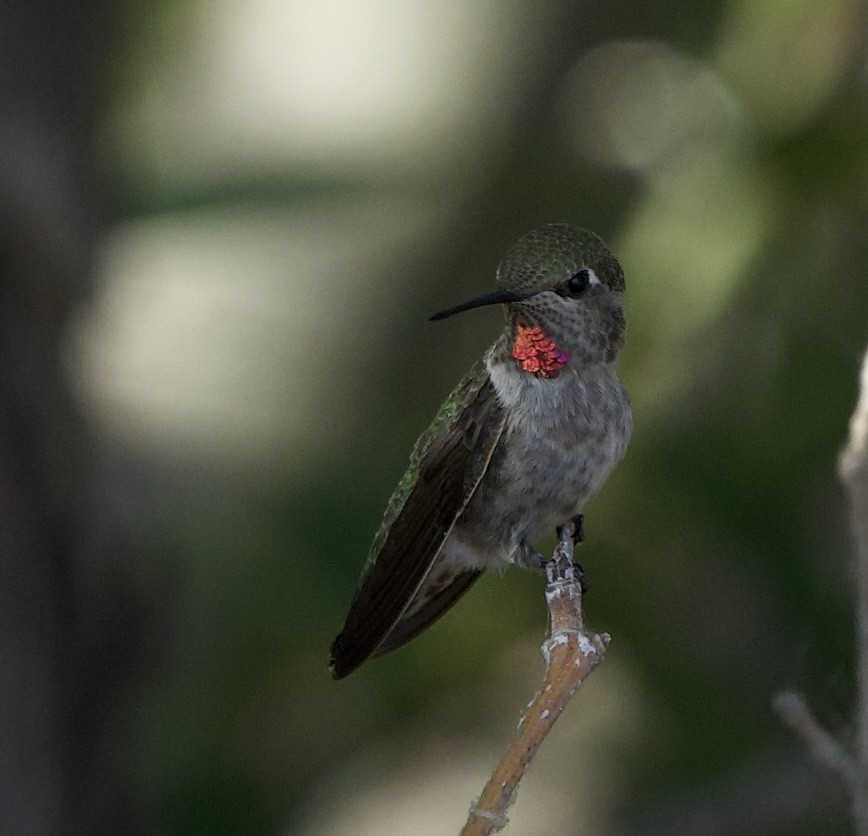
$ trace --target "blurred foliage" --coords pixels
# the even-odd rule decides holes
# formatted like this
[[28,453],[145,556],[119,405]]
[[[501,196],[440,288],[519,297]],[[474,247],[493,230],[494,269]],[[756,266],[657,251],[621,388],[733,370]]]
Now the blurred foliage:
[[[834,475],[868,335],[868,146],[863,3],[766,1],[672,3],[415,3],[393,6],[260,2],[124,5],[115,53],[97,87],[105,108],[97,143],[124,219],[106,244],[99,291],[73,341],[72,358],[85,408],[132,481],[149,474],[130,512],[133,527],[158,525],[173,546],[138,569],[157,607],[151,663],[129,689],[117,758],[129,767],[145,833],[439,833],[456,831],[538,679],[545,618],[540,579],[514,570],[484,578],[441,623],[409,646],[334,684],[325,666],[380,514],[415,439],[453,384],[498,332],[498,316],[489,310],[431,327],[426,314],[490,287],[498,258],[515,237],[544,221],[570,221],[598,230],[621,257],[628,279],[628,341],[621,372],[635,402],[635,438],[627,457],[589,512],[582,561],[590,577],[589,619],[615,637],[604,668],[589,681],[553,734],[577,743],[544,751],[519,795],[509,833],[644,833],[833,834],[849,832],[843,790],[807,757],[770,710],[775,691],[798,687],[832,729],[849,738],[854,694],[853,584],[845,499]],[[371,103],[353,112],[341,91],[364,89],[369,60]],[[555,820],[544,787],[564,787],[570,801]],[[299,42],[323,63],[304,65],[292,50]]]

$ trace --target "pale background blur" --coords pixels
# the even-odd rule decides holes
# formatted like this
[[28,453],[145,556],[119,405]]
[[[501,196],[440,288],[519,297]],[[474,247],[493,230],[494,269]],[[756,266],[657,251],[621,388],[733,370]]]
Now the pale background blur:
[[0,312],[0,571],[0,663],[0,831],[184,834],[440,834],[457,832],[540,679],[545,617],[541,578],[515,570],[484,578],[448,616],[411,645],[334,684],[325,666],[374,531],[418,432],[501,325],[493,309],[432,325],[429,313],[491,289],[497,260],[517,236],[545,222],[573,222],[601,233],[627,272],[628,340],[620,368],[634,401],[635,437],[627,457],[589,511],[581,557],[592,587],[585,604],[592,628],[613,633],[609,655],[566,712],[522,785],[507,834],[849,834],[845,794],[777,721],[769,701],[781,687],[801,688],[826,725],[850,740],[854,681],[851,556],[844,495],[834,476],[868,333],[868,82],[865,4],[856,0],[657,3],[270,0],[56,4],[12,0],[0,14],[3,50],[0,98]]

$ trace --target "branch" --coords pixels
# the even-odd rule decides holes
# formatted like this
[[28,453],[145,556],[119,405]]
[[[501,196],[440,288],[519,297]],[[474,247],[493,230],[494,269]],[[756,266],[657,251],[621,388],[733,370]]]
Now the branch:
[[859,780],[858,772],[855,761],[839,741],[826,730],[815,717],[801,694],[791,691],[785,691],[775,695],[774,706],[784,723],[792,729],[802,740],[816,759],[841,776],[847,784],[851,795],[855,795]]
[[857,557],[856,570],[858,587],[857,618],[859,666],[858,707],[859,738],[858,759],[863,776],[867,774],[868,766],[868,352],[861,370],[860,395],[850,423],[850,432],[848,442],[839,459],[839,475],[848,490],[850,500],[851,522]]
[[850,423],[849,440],[839,459],[839,475],[849,492],[852,531],[856,548],[856,572],[858,588],[857,611],[858,693],[857,719],[858,729],[858,747],[853,759],[854,782],[852,787],[855,819],[860,836],[868,836],[868,729],[868,353],[865,354],[860,377],[860,395]]
[[546,598],[550,616],[550,636],[541,647],[547,665],[542,685],[520,721],[516,733],[478,800],[472,807],[460,836],[484,836],[507,824],[506,811],[513,801],[520,781],[539,747],[557,719],[584,680],[602,659],[610,639],[608,634],[587,634],[584,629],[581,605],[581,582],[573,560],[573,524],[561,528],[553,559],[546,566],[547,579]]
[[857,708],[858,746],[856,753],[851,753],[816,720],[802,696],[792,692],[780,693],[775,700],[775,707],[782,718],[803,740],[817,759],[838,773],[847,785],[852,800],[854,821],[859,836],[868,836],[868,352],[866,352],[861,371],[859,400],[851,418],[849,440],[839,459],[839,475],[849,494],[852,530],[857,553],[856,570],[858,588],[857,615],[858,647],[858,703]]

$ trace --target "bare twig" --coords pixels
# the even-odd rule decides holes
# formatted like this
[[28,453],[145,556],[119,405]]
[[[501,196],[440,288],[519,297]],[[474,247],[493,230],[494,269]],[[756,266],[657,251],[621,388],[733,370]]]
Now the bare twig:
[[855,762],[840,742],[825,729],[814,716],[802,695],[792,691],[784,691],[775,696],[774,706],[782,719],[803,741],[818,760],[834,771],[838,772],[847,783],[852,794],[859,780]]
[[868,836],[868,725],[868,353],[865,354],[860,377],[860,395],[850,423],[849,440],[839,460],[839,475],[849,492],[852,530],[856,549],[856,572],[858,588],[857,611],[858,688],[857,724],[859,737],[854,766],[857,777],[853,789],[854,810],[857,827],[861,836]]
[[468,819],[462,831],[462,836],[484,836],[507,825],[506,811],[514,799],[520,781],[539,747],[558,717],[584,680],[602,659],[610,639],[608,634],[587,634],[584,629],[581,605],[581,585],[573,559],[573,527],[571,523],[561,529],[553,559],[547,566],[547,581],[546,598],[550,615],[550,636],[541,647],[546,663],[546,670],[542,686],[528,707],[508,748],[494,771],[478,801],[472,807]]
[[839,474],[849,493],[851,508],[851,521],[857,556],[857,577],[859,596],[857,600],[859,665],[859,759],[863,772],[868,766],[868,354],[866,354],[861,371],[860,396],[850,422],[850,432],[847,445],[842,452],[839,463]]
[[858,589],[857,613],[858,653],[858,701],[857,710],[858,742],[856,753],[851,753],[816,720],[801,695],[789,691],[776,696],[775,706],[785,722],[799,734],[820,761],[839,773],[847,785],[852,799],[854,822],[860,836],[868,836],[868,352],[862,364],[859,399],[851,419],[849,439],[839,459],[839,476],[847,488],[850,500],[852,530],[857,553],[856,570]]

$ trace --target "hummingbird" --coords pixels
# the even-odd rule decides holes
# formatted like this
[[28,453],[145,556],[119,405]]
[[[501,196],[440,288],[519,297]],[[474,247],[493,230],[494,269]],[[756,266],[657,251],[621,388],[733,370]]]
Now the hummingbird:
[[618,261],[597,234],[565,224],[549,224],[524,235],[509,249],[496,271],[497,289],[431,316],[437,321],[474,308],[497,304],[505,306],[504,331],[451,393],[413,449],[407,470],[389,501],[342,629],[332,645],[330,666],[334,679],[343,678],[367,660],[405,645],[445,613],[487,569],[514,564],[527,569],[544,569],[545,561],[533,544],[571,519],[580,521],[586,504],[596,493],[625,452],[633,428],[630,400],[617,375],[616,360],[624,342],[624,274]]

